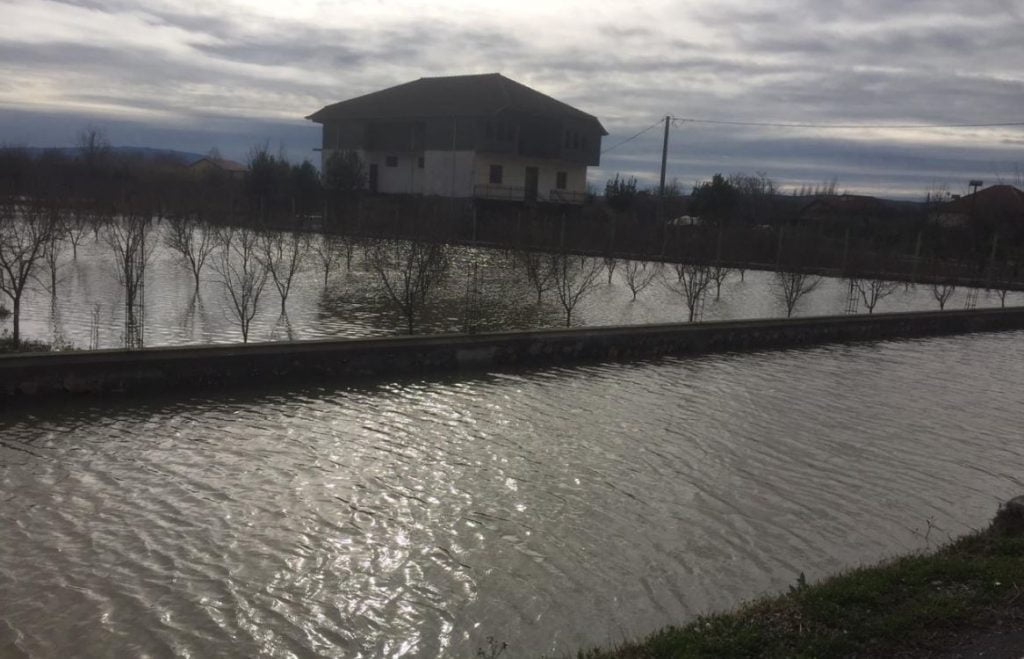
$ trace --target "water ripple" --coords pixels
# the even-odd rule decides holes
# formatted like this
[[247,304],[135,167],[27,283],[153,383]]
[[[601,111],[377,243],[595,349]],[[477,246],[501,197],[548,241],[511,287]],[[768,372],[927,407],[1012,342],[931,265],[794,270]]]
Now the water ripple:
[[492,636],[511,645],[514,656],[564,652],[637,634],[788,585],[803,571],[811,579],[851,565],[922,548],[985,523],[997,504],[1024,486],[1024,445],[1020,441],[1024,333],[1002,334],[503,373],[465,379],[399,380],[372,386],[238,393],[183,400],[153,398],[130,403],[82,401],[50,409],[13,412],[0,419],[0,592],[0,649],[29,655],[280,656],[472,656]]

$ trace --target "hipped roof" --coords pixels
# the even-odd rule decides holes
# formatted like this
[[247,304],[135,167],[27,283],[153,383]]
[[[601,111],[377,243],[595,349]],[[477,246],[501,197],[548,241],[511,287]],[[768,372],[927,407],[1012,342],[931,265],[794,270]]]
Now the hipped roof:
[[417,80],[326,106],[306,118],[318,123],[336,119],[404,119],[429,117],[484,116],[494,115],[503,110],[511,110],[530,115],[569,118],[589,123],[604,136],[608,134],[596,117],[496,73],[485,74],[422,78]]

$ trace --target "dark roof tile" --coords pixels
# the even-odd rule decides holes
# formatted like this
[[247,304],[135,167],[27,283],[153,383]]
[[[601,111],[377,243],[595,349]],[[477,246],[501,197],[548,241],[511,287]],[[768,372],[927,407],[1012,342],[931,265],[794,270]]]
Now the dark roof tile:
[[417,80],[329,105],[306,118],[322,124],[327,120],[337,118],[403,119],[413,117],[487,116],[509,109],[528,114],[567,117],[589,122],[604,135],[608,135],[596,117],[496,73],[487,74],[421,78]]

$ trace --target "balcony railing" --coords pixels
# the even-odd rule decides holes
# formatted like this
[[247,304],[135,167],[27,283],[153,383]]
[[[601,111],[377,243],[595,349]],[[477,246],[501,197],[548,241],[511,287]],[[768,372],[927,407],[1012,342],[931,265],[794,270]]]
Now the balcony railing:
[[569,204],[583,204],[587,193],[570,191],[566,190],[552,189],[549,194],[549,201],[556,203]]
[[[474,186],[474,196],[478,198],[511,201],[522,201],[526,199],[526,191],[524,187],[489,184],[482,184]],[[582,204],[585,200],[585,193],[565,190],[551,189],[546,197],[538,191],[536,201],[564,204]]]
[[493,184],[486,184],[484,185],[476,185],[474,189],[474,196],[478,198],[513,201],[522,201],[525,197],[525,187],[506,186]]

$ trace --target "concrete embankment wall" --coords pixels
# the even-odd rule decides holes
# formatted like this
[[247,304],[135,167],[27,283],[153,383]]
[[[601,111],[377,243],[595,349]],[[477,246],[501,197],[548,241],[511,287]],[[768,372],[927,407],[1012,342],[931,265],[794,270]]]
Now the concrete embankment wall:
[[24,396],[97,393],[131,393],[145,390],[217,388],[233,384],[274,383],[285,381],[343,381],[357,377],[557,364],[801,346],[829,343],[1024,329],[1024,308],[866,315],[683,324],[673,324],[460,335],[441,335],[347,340],[162,348],[0,356],[0,396],[7,405]]

